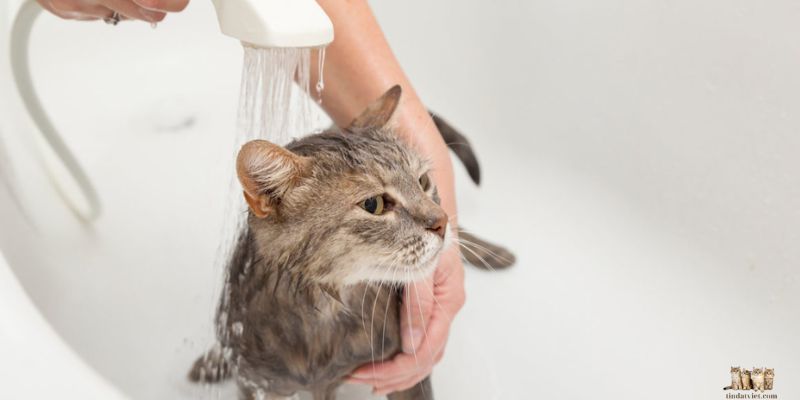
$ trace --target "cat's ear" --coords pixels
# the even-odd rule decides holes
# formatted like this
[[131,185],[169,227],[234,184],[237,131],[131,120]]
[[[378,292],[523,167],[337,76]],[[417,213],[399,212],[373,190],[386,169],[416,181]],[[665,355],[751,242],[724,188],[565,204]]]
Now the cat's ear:
[[244,197],[254,215],[259,218],[263,218],[275,212],[278,205],[288,189],[307,173],[311,164],[308,158],[297,155],[279,146],[264,140],[255,140],[247,143],[241,148],[237,158],[237,174],[244,191]]
[[389,123],[399,104],[402,92],[400,85],[395,85],[386,92],[366,108],[349,126],[346,130],[351,131],[356,131],[370,129],[377,129],[385,127]]

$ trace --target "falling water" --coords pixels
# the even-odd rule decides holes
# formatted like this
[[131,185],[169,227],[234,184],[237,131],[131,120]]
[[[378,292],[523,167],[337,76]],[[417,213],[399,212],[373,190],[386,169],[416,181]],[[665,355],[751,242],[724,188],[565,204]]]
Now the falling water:
[[320,105],[322,104],[322,92],[324,88],[324,78],[323,76],[325,56],[325,47],[318,49],[318,66],[317,64],[318,72],[318,79],[317,83],[315,87],[318,100]]
[[[319,124],[320,114],[317,107],[309,95],[310,81],[311,48],[258,48],[244,45],[244,59],[241,82],[236,139],[233,151],[237,152],[245,142],[256,139],[263,139],[282,146],[287,144],[291,138],[308,134]],[[236,176],[231,164],[229,198],[227,202],[225,223],[218,263],[223,265],[228,260],[238,234],[244,226],[246,214],[246,208]],[[315,87],[318,93],[322,90],[322,61],[325,50],[319,50],[318,81]]]
[[[322,71],[324,60],[324,49],[316,50],[309,48],[258,48],[245,45],[235,143],[233,151],[238,152],[242,145],[250,140],[261,139],[284,146],[293,138],[311,133],[315,127],[319,127],[324,120],[310,94],[311,68],[312,51],[318,51],[318,80],[313,88],[320,99],[323,88]],[[224,216],[222,238],[217,253],[216,265],[226,274],[221,293],[223,304],[227,304],[229,296],[227,285],[227,263],[231,257],[239,234],[246,225],[247,210],[233,165],[230,165],[230,180]],[[227,314],[223,305],[220,311],[218,329],[227,325]],[[218,332],[218,338],[226,338],[230,333],[221,328]],[[234,327],[242,328],[241,321],[231,321]]]
[[311,53],[311,48],[258,48],[245,46],[238,120],[238,136],[239,140],[265,139],[280,145],[285,145],[290,137],[304,135],[311,130],[313,122],[313,104],[309,97]]
[[[237,118],[236,140],[232,151],[236,152],[247,142],[256,139],[263,139],[282,146],[287,144],[291,138],[303,136],[311,132],[315,126],[319,126],[321,115],[309,94],[310,81],[311,48],[260,48],[244,45],[244,59],[240,89],[239,108]],[[238,180],[231,164],[229,196],[227,203],[221,248],[219,254],[218,264],[225,265],[233,248],[238,234],[244,226],[247,213]],[[319,49],[318,80],[315,88],[319,96],[323,87],[322,74],[324,50]]]

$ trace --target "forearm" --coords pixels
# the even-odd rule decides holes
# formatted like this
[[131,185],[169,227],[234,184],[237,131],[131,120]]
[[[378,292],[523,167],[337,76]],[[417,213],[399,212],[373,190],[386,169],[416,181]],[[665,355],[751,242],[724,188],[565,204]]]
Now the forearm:
[[[325,88],[322,93],[322,106],[338,126],[346,126],[369,104],[393,85],[400,84],[403,90],[402,100],[395,117],[397,133],[407,140],[433,162],[431,174],[437,185],[443,206],[455,227],[456,211],[453,171],[447,147],[423,104],[399,65],[372,13],[366,0],[317,0],[334,23],[335,40],[326,50],[324,69]],[[312,82],[316,81],[316,71],[312,71]]]

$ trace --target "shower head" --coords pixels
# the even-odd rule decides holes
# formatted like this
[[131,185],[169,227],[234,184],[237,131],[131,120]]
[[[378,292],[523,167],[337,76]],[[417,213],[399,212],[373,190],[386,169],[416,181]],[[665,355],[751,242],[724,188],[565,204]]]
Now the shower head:
[[244,43],[257,47],[320,47],[329,44],[333,39],[333,27],[331,21],[315,0],[213,0],[222,33],[226,35],[237,39]]

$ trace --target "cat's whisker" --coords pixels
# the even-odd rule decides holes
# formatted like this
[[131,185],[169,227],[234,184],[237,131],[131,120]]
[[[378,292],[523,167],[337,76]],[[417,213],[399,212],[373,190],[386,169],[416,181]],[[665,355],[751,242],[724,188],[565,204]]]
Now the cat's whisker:
[[478,243],[467,240],[468,239],[458,238],[459,242],[463,244],[467,244],[474,247],[487,253],[493,257],[505,262],[510,262],[510,260],[504,256],[498,254],[489,248]]
[[[427,330],[426,323],[423,317],[423,312],[421,302],[421,297],[420,299],[416,280],[412,282],[415,288],[415,294],[417,298],[418,307],[419,309],[422,326],[424,335],[426,342],[428,339],[428,335]],[[430,360],[430,365],[434,365],[434,355],[431,346],[428,346],[428,351]]]
[[[415,293],[417,297],[417,300],[420,311],[420,315],[422,315],[421,300],[419,297],[419,292],[416,286],[416,281],[413,282],[415,289]],[[424,319],[422,321],[424,336],[426,342],[428,339],[428,335],[427,330]],[[433,355],[431,347],[429,345],[429,353],[431,365],[435,364]],[[424,385],[421,388],[423,392],[423,397],[428,400],[429,396],[426,392]]]
[[[385,343],[386,325],[388,318],[388,314],[389,306],[391,303],[390,295],[391,297],[393,295],[393,291],[389,290],[387,294],[387,299],[383,321],[382,337],[381,342],[381,358],[385,358]],[[398,269],[396,265],[392,265],[389,270],[392,270],[392,277],[390,282],[394,282],[395,276]]]
[[[430,287],[436,285],[428,285],[427,277],[426,277],[422,279],[425,284],[424,286],[426,287],[431,294],[431,295],[434,300],[434,301],[439,308],[445,318],[447,318],[449,323],[452,324],[452,315],[449,314],[441,304],[436,297],[434,292],[432,288]],[[431,278],[433,278],[432,275]]]
[[468,251],[475,256],[478,260],[482,262],[486,268],[492,271],[495,271],[495,269],[481,256],[464,244],[463,243],[459,243],[460,247]]
[[373,302],[373,306],[371,314],[370,331],[369,338],[371,354],[371,362],[373,371],[373,375],[375,375],[375,368],[376,362],[375,357],[374,334],[373,336],[374,322],[374,314],[377,303],[381,290],[383,286],[382,282],[378,281],[378,290],[375,295],[375,298]]
[[366,327],[365,316],[364,308],[366,299],[366,294],[370,291],[368,290],[371,284],[370,282],[366,282],[366,287],[364,291],[362,296],[361,313],[362,324],[364,331],[365,336],[369,336],[368,335]]
[[[413,324],[412,322],[410,302],[404,302],[406,307],[407,314],[408,324],[407,328],[410,329]],[[419,369],[419,361],[417,355],[415,344],[412,339],[411,343],[412,351],[415,361],[416,366],[417,364],[417,369]],[[406,280],[410,280],[410,272],[407,270],[405,270]],[[408,335],[413,337],[410,331]],[[404,298],[406,297],[407,293],[404,293]],[[406,285],[406,290],[408,290],[408,285]],[[401,337],[402,339],[402,332]]]

